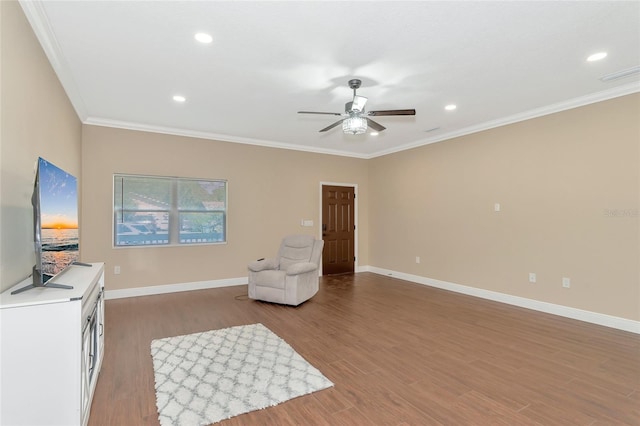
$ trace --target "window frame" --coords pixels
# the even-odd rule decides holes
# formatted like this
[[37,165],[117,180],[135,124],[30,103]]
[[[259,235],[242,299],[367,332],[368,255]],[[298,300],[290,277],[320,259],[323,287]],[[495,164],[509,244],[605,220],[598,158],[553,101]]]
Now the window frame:
[[[189,247],[208,245],[219,245],[228,244],[228,179],[222,179],[182,177],[118,173],[114,173],[112,181],[112,219],[111,234],[112,248],[118,249],[129,248]],[[122,202],[118,207],[116,197],[116,187],[120,178],[123,182],[128,178],[143,178],[165,180],[169,182],[169,206],[168,210],[158,209],[125,209]],[[124,218],[126,213],[147,213],[152,214],[163,213],[167,215],[167,243],[118,244],[117,226],[126,222],[119,222],[118,217]],[[185,182],[205,182],[215,184],[224,184],[224,205],[223,209],[206,210],[180,209],[178,189],[180,181]],[[209,214],[214,213],[222,215],[222,241],[213,241],[181,242],[180,217],[183,213]]]

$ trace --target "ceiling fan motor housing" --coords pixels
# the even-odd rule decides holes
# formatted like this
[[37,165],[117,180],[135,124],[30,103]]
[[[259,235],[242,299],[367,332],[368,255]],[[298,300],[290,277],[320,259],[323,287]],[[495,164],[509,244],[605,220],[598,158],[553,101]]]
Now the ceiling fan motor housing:
[[348,83],[349,87],[354,90],[358,89],[361,85],[361,80],[357,79],[351,79],[353,80],[349,80]]

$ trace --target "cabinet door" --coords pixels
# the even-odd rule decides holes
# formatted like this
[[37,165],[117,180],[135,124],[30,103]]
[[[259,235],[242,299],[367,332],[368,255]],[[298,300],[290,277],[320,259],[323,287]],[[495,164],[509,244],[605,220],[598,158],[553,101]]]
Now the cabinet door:
[[101,289],[98,301],[97,312],[98,334],[97,357],[97,362],[96,369],[99,370],[103,358],[104,352],[104,338],[105,324],[104,311],[105,307],[104,294],[104,289]]
[[90,396],[91,391],[90,386],[91,353],[91,329],[87,323],[83,330],[82,339],[81,372],[81,411],[83,415],[82,418],[86,419],[88,415]]

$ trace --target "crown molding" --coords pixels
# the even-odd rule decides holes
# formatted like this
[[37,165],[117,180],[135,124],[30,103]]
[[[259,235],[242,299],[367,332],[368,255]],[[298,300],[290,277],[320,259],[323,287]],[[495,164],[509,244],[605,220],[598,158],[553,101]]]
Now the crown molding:
[[264,140],[249,138],[184,129],[152,125],[92,117],[90,117],[83,121],[84,124],[106,127],[171,135],[180,136],[235,143],[306,152],[350,157],[364,159],[368,159],[367,155],[360,154],[337,150],[325,149],[311,146],[307,146]]
[[436,137],[425,139],[412,143],[399,146],[383,151],[379,151],[368,156],[369,159],[403,151],[414,148],[459,137],[536,118],[572,109],[607,100],[631,94],[640,92],[640,81],[636,81],[625,85],[617,86],[613,88],[549,105],[498,119],[471,126],[452,132],[443,134]]
[[92,117],[85,119],[84,124],[172,135],[205,139],[283,149],[364,159],[371,159],[455,138],[544,116],[631,94],[640,92],[640,80],[625,85],[549,105],[465,128],[408,144],[369,154],[361,154],[339,150],[332,150],[271,141],[183,129],[151,125]]
[[52,29],[42,3],[39,1],[18,0],[20,5],[54,71],[58,77],[66,93],[80,120],[84,121],[88,115],[84,100],[82,98],[72,75]]

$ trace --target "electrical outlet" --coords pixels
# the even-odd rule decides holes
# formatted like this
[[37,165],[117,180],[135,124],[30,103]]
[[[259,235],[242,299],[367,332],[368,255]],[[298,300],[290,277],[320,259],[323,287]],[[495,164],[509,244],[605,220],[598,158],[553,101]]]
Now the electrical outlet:
[[531,283],[535,283],[537,278],[535,273],[529,273],[529,282]]
[[419,264],[420,262],[420,257],[418,256],[416,256],[415,259],[416,264]]
[[570,288],[571,286],[570,278],[564,277],[562,279],[562,287],[566,288]]
[[117,275],[121,273],[121,269],[120,266],[115,266],[114,269],[114,274]]

